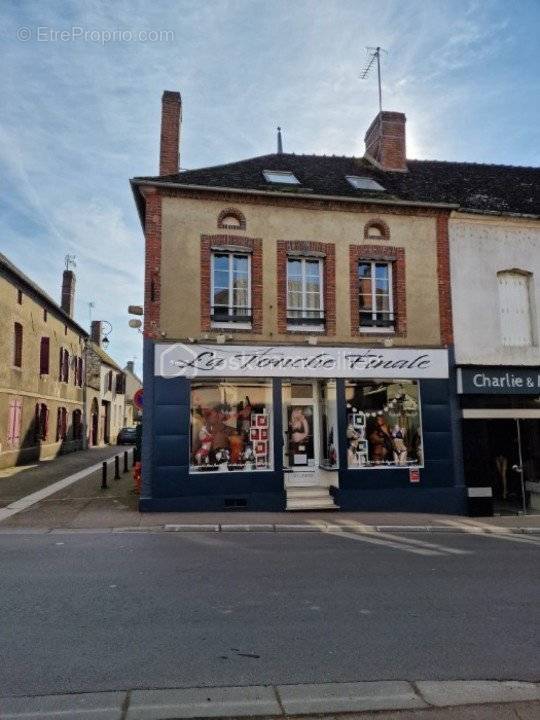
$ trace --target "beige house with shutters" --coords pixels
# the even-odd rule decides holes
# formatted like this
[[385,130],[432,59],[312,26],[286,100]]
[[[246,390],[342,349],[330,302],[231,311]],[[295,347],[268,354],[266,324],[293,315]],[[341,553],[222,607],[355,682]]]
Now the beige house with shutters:
[[0,256],[0,468],[29,463],[82,448],[83,439],[83,361],[87,332],[74,321],[70,314],[73,308],[75,277],[70,269],[64,272],[62,305],[58,305],[37,285],[4,256]]

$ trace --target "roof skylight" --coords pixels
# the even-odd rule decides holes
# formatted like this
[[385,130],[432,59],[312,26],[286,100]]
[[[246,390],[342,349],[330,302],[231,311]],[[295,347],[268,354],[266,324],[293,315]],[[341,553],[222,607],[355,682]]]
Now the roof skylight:
[[351,185],[356,189],[369,190],[383,191],[386,189],[370,177],[354,176],[346,176],[346,178]]
[[280,184],[300,184],[299,181],[294,174],[290,171],[285,171],[263,170],[263,174],[267,182],[275,183]]

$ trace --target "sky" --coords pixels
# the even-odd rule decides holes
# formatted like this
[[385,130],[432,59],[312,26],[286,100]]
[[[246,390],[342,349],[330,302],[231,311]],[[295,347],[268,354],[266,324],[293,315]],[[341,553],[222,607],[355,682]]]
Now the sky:
[[127,305],[143,302],[144,241],[129,184],[130,177],[157,174],[161,94],[164,89],[182,92],[181,166],[187,170],[276,152],[276,126],[282,126],[285,152],[363,155],[363,135],[378,110],[376,76],[359,79],[368,58],[366,47],[379,45],[387,51],[382,56],[383,108],[407,113],[407,157],[519,165],[540,165],[540,43],[536,40],[540,19],[540,0],[233,0],[114,0],[43,1],[3,0],[0,4],[0,251],[58,301],[65,254],[77,256],[76,320],[87,329],[90,317],[111,323],[109,352],[121,365],[133,358],[141,371],[142,335],[128,326]]

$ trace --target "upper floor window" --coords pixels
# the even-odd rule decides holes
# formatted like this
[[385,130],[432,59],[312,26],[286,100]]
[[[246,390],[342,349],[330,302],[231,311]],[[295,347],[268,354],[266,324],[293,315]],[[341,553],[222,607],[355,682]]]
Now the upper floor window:
[[314,329],[324,329],[323,277],[323,260],[316,258],[289,257],[287,263],[287,320],[288,326],[307,325]]
[[113,384],[113,372],[112,370],[108,372],[107,377],[107,382],[106,389],[111,392],[112,392]]
[[251,304],[251,263],[249,254],[230,252],[216,252],[212,254],[211,316],[214,323],[250,323],[252,315]]
[[40,343],[40,374],[45,375],[49,374],[50,343],[49,337],[42,337]]
[[361,261],[358,265],[359,291],[359,324],[362,329],[371,328],[381,328],[394,329],[394,309],[392,279],[392,263],[375,261]]
[[18,304],[22,304],[23,299],[23,295],[22,290],[18,289],[17,290],[17,300]]
[[13,365],[18,368],[22,367],[23,338],[23,328],[20,323],[16,322],[14,325],[14,334],[13,357]]
[[517,270],[510,270],[497,273],[498,285],[500,319],[502,345],[518,347],[529,346],[533,344],[532,320],[531,315],[530,274]]

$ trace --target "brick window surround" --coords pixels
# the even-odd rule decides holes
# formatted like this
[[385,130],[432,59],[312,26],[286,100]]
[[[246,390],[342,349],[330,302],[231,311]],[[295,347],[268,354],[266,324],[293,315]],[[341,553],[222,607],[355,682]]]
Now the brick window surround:
[[350,289],[351,311],[351,336],[373,337],[377,332],[363,333],[359,326],[359,289],[358,264],[362,261],[378,261],[392,263],[392,275],[395,328],[393,333],[383,333],[399,337],[405,337],[407,332],[406,309],[405,249],[400,247],[376,245],[350,245]]
[[[310,252],[324,254],[323,261],[324,274],[323,283],[325,322],[325,332],[313,331],[317,334],[323,334],[329,336],[335,335],[336,327],[335,273],[335,244],[313,241],[277,241],[277,283],[278,295],[277,299],[278,321],[278,334],[299,334],[297,330],[287,330],[287,261],[289,253],[300,252]],[[308,327],[305,332],[309,332]]]
[[[251,255],[251,292],[252,326],[250,331],[233,328],[226,328],[226,332],[247,332],[260,334],[262,330],[262,240],[258,238],[249,238],[241,236],[227,235],[201,235],[201,331],[212,331],[211,316],[211,255],[213,247],[232,247],[249,251]],[[221,328],[218,332],[225,332]]]

